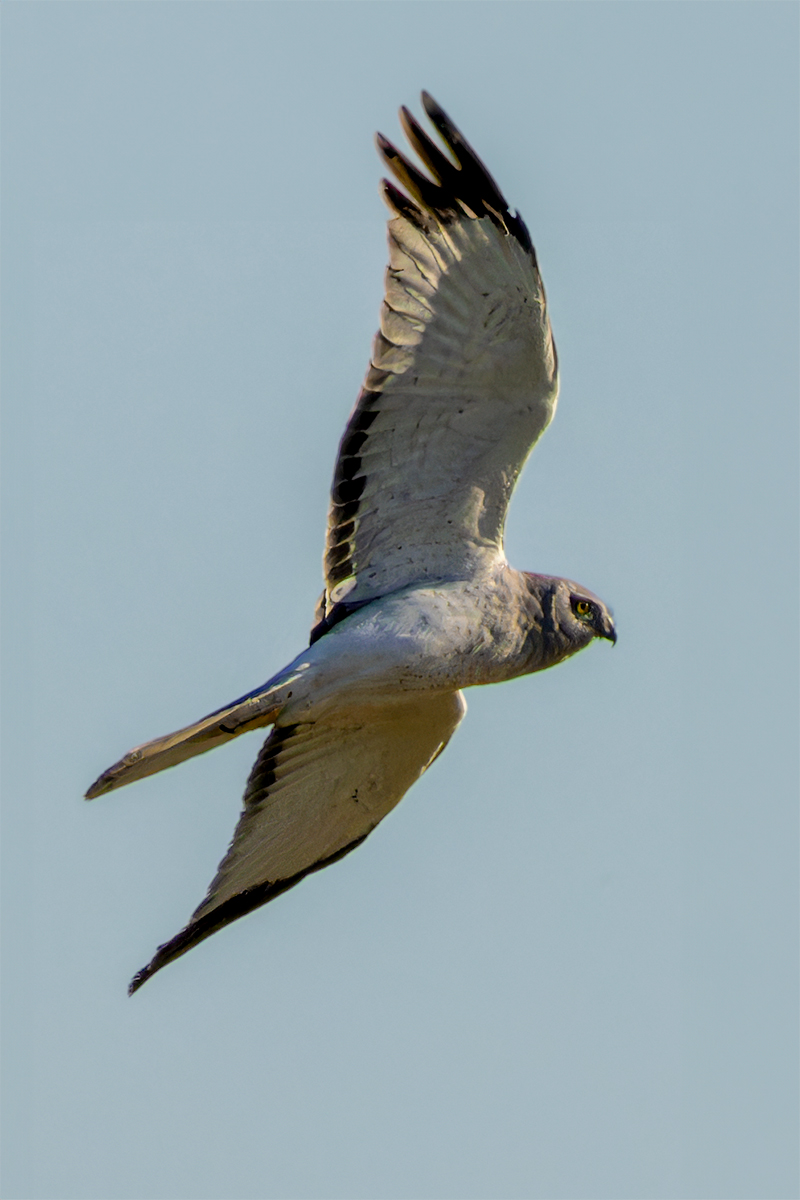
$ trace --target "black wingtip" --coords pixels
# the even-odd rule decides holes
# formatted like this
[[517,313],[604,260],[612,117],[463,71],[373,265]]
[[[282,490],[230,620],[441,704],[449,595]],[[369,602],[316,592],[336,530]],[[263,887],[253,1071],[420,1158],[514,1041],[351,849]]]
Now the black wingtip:
[[168,942],[159,946],[155,954],[149,963],[135,974],[128,987],[128,995],[131,996],[159,970],[191,948],[199,938],[186,937],[191,927],[190,925]]
[[416,225],[422,225],[423,221],[421,211],[415,203],[388,180],[384,178],[380,184],[380,193],[384,201],[393,212],[409,220]]
[[148,967],[142,968],[132,979],[128,987],[128,995],[132,996],[150,977],[154,970],[148,965]]
[[423,90],[421,94],[422,105],[426,114],[431,121],[440,132],[445,128],[453,131],[457,138],[461,139],[462,135],[448,115],[428,91]]
[[536,258],[528,230],[519,214],[510,209],[494,178],[458,128],[429,92],[421,91],[423,108],[449,153],[445,155],[432,141],[404,105],[400,110],[401,124],[411,146],[431,173],[433,179],[423,174],[382,134],[376,134],[376,143],[380,155],[394,177],[411,197],[414,209],[408,210],[408,201],[383,181],[383,197],[394,211],[424,229],[430,216],[443,223],[466,216],[481,218],[487,215],[501,231],[517,240],[536,265]]
[[430,117],[432,109],[440,109],[436,101],[428,91],[423,89],[421,92],[421,100],[423,107]]
[[[231,922],[253,911],[299,884],[309,874],[315,873],[340,860],[363,843],[371,829],[366,834],[289,878],[253,886],[232,897],[210,912],[194,917],[187,926],[168,942],[160,946],[149,964],[136,973],[128,987],[128,994],[132,995],[158,971]],[[261,752],[270,750],[269,738]]]

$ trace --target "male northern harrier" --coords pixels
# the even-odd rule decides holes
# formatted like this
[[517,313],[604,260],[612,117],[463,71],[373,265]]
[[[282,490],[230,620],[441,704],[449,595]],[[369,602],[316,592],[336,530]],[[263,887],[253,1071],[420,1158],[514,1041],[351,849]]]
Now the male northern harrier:
[[503,531],[509,499],[524,461],[554,415],[557,393],[557,363],[541,278],[528,230],[456,127],[426,92],[422,105],[450,155],[438,148],[404,107],[400,114],[406,137],[431,175],[423,174],[380,134],[378,151],[404,191],[383,180],[383,196],[394,213],[388,224],[389,257],[380,322],[364,383],[341,440],[333,481],[324,562],[325,588],[316,609],[309,647],[263,686],[186,728],[138,747],[101,775],[86,795],[94,797],[195,756],[252,729],[273,726],[250,774],[235,835],[203,902],[183,929],[132,979],[132,992],[160,968],[236,918],[260,906],[359,846],[442,751],[467,710],[461,688],[506,680],[555,665],[598,638],[617,640],[612,616],[602,601],[573,581],[514,570],[503,556]]

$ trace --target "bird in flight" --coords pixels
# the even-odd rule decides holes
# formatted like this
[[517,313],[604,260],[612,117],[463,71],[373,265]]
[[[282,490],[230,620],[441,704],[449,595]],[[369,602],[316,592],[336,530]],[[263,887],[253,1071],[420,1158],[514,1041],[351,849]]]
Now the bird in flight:
[[429,94],[421,102],[444,147],[438,147],[405,107],[400,112],[403,130],[427,175],[379,133],[378,152],[401,188],[383,179],[382,194],[393,214],[388,224],[389,259],[379,325],[364,382],[340,442],[330,500],[324,563],[325,588],[317,605],[308,647],[267,683],[184,729],[138,746],[102,774],[85,795],[91,799],[204,752],[253,729],[272,727],[250,773],[234,838],[204,899],[183,930],[163,945],[130,983],[131,994],[154,973],[230,922],[254,910],[359,846],[444,749],[466,711],[462,688],[515,678],[556,665],[598,638],[617,641],[611,612],[597,596],[571,580],[514,570],[503,555],[503,531],[509,500],[523,464],[555,413],[558,385],[557,360],[541,277],[528,230],[455,125]]

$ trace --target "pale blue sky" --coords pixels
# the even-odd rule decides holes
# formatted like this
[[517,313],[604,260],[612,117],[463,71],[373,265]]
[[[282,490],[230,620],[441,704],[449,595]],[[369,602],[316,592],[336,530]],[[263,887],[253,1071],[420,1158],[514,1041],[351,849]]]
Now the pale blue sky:
[[[798,7],[791,3],[63,3],[7,3],[3,10],[5,694],[5,1187],[7,1200],[474,1200],[778,1198],[797,1196],[796,432]],[[541,676],[469,693],[470,714],[445,755],[359,852],[192,951],[128,1000],[126,982],[199,903],[232,831],[257,735],[88,805],[79,798],[90,781],[132,744],[182,725],[260,683],[304,646],[319,585],[326,498],[338,437],[361,380],[377,315],[385,250],[373,130],[399,136],[395,109],[428,88],[461,126],[528,223],[540,256],[563,370],[559,414],[529,464],[512,506],[507,551],[515,566],[577,578],[614,606],[620,636]]]

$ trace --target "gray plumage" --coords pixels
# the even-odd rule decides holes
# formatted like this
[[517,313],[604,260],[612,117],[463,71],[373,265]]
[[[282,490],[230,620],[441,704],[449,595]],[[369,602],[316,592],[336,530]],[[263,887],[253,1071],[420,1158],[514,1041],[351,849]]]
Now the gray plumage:
[[86,794],[89,799],[178,763],[255,728],[273,726],[252,770],[235,836],[205,899],[184,930],[164,945],[131,983],[132,992],[157,970],[214,932],[358,847],[444,748],[466,711],[462,688],[505,680],[554,666],[598,638],[617,641],[612,616],[601,600],[572,581],[514,570],[503,554],[503,530],[509,500],[520,469],[556,411],[557,362],[538,265],[525,224],[508,206],[488,172],[443,111],[423,92],[423,105],[452,159],[439,150],[404,108],[400,117],[410,142],[433,177],[427,177],[379,134],[378,150],[406,193],[383,181],[384,196],[396,215],[389,222],[390,255],[381,320],[365,381],[342,438],[333,482],[324,562],[325,590],[317,605],[309,647],[263,686],[185,729],[139,746],[99,777]]

